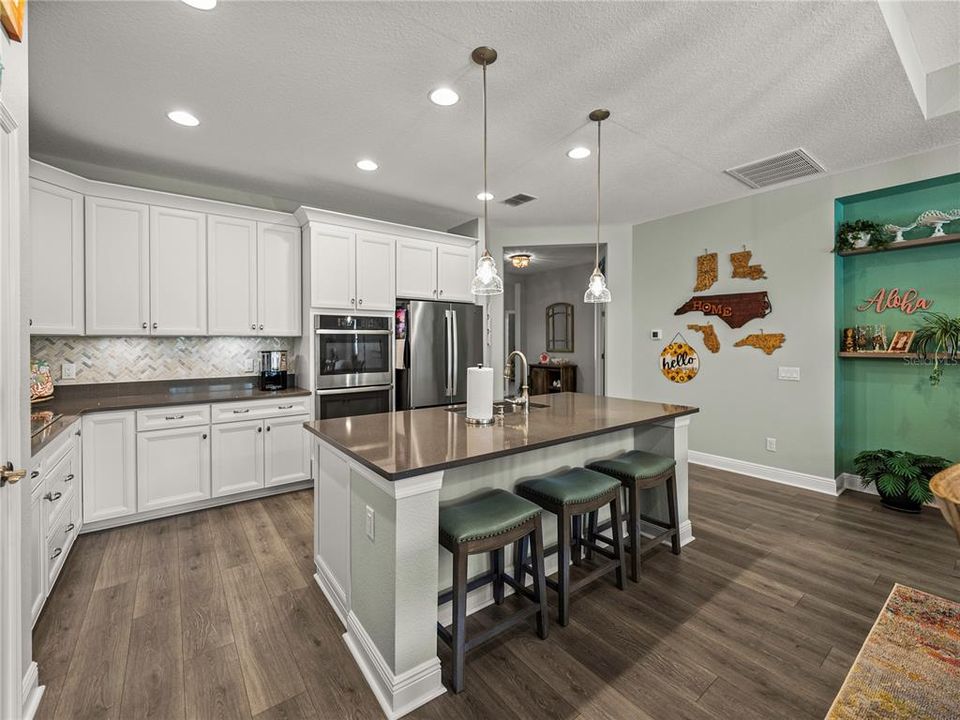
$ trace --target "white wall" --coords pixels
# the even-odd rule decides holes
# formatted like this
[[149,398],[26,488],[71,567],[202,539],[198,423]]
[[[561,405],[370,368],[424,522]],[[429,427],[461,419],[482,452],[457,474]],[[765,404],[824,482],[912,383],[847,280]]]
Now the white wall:
[[[613,301],[606,306],[607,318],[606,395],[629,398],[634,396],[632,360],[634,323],[632,322],[633,306],[632,275],[633,253],[632,229],[630,225],[610,225],[601,227],[601,242],[607,246],[607,278]],[[505,228],[493,221],[487,241],[490,252],[502,270],[503,248],[522,246],[529,249],[549,245],[576,245],[589,244],[595,237],[595,226],[570,226]],[[499,378],[503,364],[503,295],[490,298],[488,309],[492,338],[491,365]],[[581,299],[577,307],[577,313],[586,308]],[[502,387],[497,382],[497,393],[502,392]],[[582,291],[586,286],[586,277],[583,282]]]
[[[634,226],[633,313],[635,364],[633,391],[639,398],[696,405],[702,409],[690,426],[690,450],[833,479],[834,471],[834,258],[833,254],[834,198],[956,172],[960,166],[960,145],[754,195],[750,197]],[[674,317],[673,311],[693,295],[696,258],[705,248],[719,253],[720,281],[707,293],[768,291],[774,312],[735,331],[719,320],[694,313]],[[700,353],[701,373],[687,385],[673,385],[660,374],[658,359],[663,346],[679,328]],[[731,280],[728,254],[745,246],[754,252],[752,262],[764,265],[768,280]],[[733,341],[760,330],[786,333],[786,344],[770,357],[753,348],[733,348]],[[723,346],[716,356],[706,351],[698,334],[685,329],[688,323],[713,322]],[[800,383],[777,381],[777,366],[798,366],[802,370]],[[648,340],[651,328],[662,328],[666,337],[662,343]],[[777,438],[777,453],[765,451],[765,438]]]

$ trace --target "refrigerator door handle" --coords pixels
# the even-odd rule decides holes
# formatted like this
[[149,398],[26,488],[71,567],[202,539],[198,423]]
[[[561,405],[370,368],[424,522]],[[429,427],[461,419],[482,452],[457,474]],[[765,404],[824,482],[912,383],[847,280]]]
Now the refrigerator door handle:
[[450,310],[444,310],[445,352],[445,373],[444,382],[445,380],[444,395],[450,397],[451,385],[451,371],[452,359],[451,342],[452,336]]
[[458,316],[456,310],[450,310],[452,318],[451,325],[453,331],[452,336],[452,355],[453,359],[451,372],[452,396],[455,397],[458,395],[458,379],[460,371],[458,343]]

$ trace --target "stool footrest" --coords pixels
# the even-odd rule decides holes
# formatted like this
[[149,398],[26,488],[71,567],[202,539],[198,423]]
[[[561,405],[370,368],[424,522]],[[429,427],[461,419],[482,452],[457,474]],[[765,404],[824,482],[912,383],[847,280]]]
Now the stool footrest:
[[526,620],[540,611],[540,605],[533,604],[512,613],[509,617],[486,629],[467,640],[465,646],[465,650],[469,651],[489,640],[517,624]]
[[[486,572],[479,576],[468,581],[467,586],[467,593],[471,592],[481,587],[491,583],[495,579],[496,575],[492,570]],[[446,603],[452,601],[454,592],[452,588],[438,594],[438,606]]]

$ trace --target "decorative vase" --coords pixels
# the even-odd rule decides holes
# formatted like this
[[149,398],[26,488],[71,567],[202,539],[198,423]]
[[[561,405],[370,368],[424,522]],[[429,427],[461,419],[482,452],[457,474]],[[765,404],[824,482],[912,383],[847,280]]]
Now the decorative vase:
[[913,500],[907,495],[905,491],[897,495],[887,495],[878,489],[878,492],[880,496],[882,505],[886,508],[899,512],[913,514],[919,514],[922,509],[922,505]]
[[869,243],[872,233],[868,232],[858,232],[852,234],[856,238],[854,242],[854,248],[858,249],[865,248],[869,245]]

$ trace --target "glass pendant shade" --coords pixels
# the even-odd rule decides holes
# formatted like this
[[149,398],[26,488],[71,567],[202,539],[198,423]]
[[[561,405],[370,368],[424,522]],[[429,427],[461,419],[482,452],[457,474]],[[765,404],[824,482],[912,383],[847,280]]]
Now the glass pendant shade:
[[475,275],[471,284],[471,292],[475,295],[495,295],[503,293],[503,284],[502,279],[499,274],[493,257],[485,250],[478,263]]
[[589,303],[607,303],[611,301],[611,293],[607,287],[605,277],[597,266],[591,275],[584,297],[584,302]]

